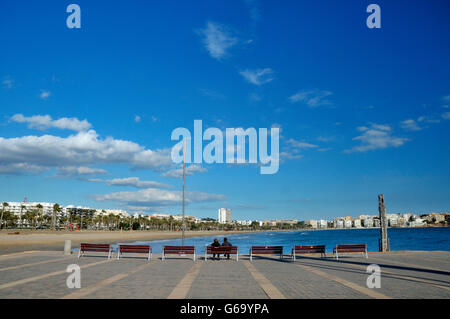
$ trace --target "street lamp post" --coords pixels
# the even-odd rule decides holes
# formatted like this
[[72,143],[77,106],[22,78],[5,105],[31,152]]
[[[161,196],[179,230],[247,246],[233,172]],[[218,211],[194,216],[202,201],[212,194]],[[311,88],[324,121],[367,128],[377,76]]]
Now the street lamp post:
[[182,201],[182,246],[184,246],[185,230],[185,140],[183,140],[183,182]]

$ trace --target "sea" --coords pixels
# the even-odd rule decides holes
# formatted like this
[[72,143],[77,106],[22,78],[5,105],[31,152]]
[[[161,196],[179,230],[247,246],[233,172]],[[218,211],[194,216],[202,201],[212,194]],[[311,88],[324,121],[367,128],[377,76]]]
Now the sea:
[[[195,246],[197,254],[204,254],[205,250],[205,246],[211,244],[216,237],[222,243],[225,236],[233,246],[238,246],[239,254],[248,254],[251,246],[283,246],[284,253],[289,253],[295,245],[326,245],[326,252],[332,252],[334,247],[338,244],[367,244],[368,251],[378,251],[378,243],[380,236],[380,228],[370,228],[368,229],[345,229],[311,230],[281,231],[249,233],[240,233],[227,235],[213,236],[206,236],[185,238],[184,245],[189,246]],[[388,234],[391,251],[411,250],[430,251],[450,251],[450,227],[429,227],[425,228],[388,228]],[[181,234],[179,239],[144,241],[138,241],[133,244],[151,244],[153,253],[161,253],[164,245],[182,245]],[[117,245],[113,248],[117,250]]]

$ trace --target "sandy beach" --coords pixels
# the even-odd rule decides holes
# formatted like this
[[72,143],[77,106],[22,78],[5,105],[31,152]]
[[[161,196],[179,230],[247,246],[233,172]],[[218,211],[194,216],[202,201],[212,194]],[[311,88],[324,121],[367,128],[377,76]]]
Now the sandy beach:
[[[90,231],[74,232],[60,231],[38,230],[2,230],[0,233],[0,254],[4,254],[34,250],[63,250],[65,240],[72,240],[72,247],[76,247],[81,242],[104,243],[131,242],[139,240],[155,240],[181,238],[181,232],[171,231],[134,231],[130,232],[110,231]],[[247,233],[255,231],[185,231],[185,237],[208,236],[224,236],[236,233]]]

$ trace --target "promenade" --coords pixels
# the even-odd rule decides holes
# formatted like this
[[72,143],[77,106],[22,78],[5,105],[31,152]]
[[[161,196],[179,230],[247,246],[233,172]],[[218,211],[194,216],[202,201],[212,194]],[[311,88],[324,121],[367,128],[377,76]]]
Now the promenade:
[[[254,258],[251,263],[247,255],[240,255],[238,260],[205,261],[203,255],[197,256],[197,261],[187,258],[171,256],[163,262],[158,254],[153,254],[153,258],[150,262],[143,258],[123,258],[119,259],[95,256],[78,259],[76,254],[65,256],[59,251],[30,251],[0,256],[0,298],[76,298],[154,298],[263,299],[343,298],[347,299],[422,298],[450,298],[450,252],[431,252],[413,251],[382,253],[369,253],[368,260],[360,254],[342,255],[337,262],[329,253],[324,259],[315,256],[299,257],[295,261],[286,255],[284,260],[268,257]],[[366,269],[369,264],[378,264],[381,268],[381,288],[369,289],[366,284],[367,276]],[[65,271],[69,264],[78,264],[81,269],[81,289],[69,289],[65,283],[70,274]]]

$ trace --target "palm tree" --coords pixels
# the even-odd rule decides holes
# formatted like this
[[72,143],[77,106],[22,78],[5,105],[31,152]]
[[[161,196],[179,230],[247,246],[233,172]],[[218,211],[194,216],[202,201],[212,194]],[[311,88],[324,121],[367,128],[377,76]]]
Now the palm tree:
[[53,207],[52,224],[52,229],[55,230],[56,222],[56,213],[61,211],[61,209],[59,205],[60,204],[55,203]]
[[9,204],[7,202],[3,202],[2,205],[2,212],[0,220],[0,229],[2,228],[3,222],[3,216],[5,211],[5,207],[9,206]]
[[[43,206],[39,203],[40,204],[36,205],[36,207],[39,211],[40,214],[39,214],[42,218],[43,212]],[[35,227],[37,226],[36,224]]]
[[104,216],[106,213],[107,212],[103,209],[102,211],[101,218],[102,229],[104,229],[104,224],[103,219],[104,221]]
[[22,228],[22,223],[23,225],[22,219],[22,215],[23,209],[27,208],[24,206],[26,205],[21,205],[20,216],[20,228]]

